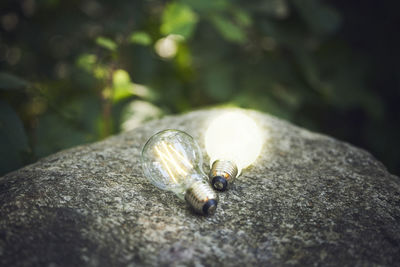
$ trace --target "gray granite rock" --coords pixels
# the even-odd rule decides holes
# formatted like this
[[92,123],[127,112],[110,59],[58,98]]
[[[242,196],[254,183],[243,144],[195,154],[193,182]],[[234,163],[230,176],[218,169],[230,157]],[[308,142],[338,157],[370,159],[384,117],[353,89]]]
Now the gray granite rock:
[[[142,146],[151,135],[164,128],[177,128],[188,132],[204,147],[204,129],[208,123],[220,110],[201,110],[178,116],[173,116],[148,123],[132,131],[89,145],[81,146],[57,153],[31,165],[0,178],[0,266],[113,266],[168,265],[214,266],[225,265],[242,266],[247,265],[343,265],[347,266],[382,265],[392,266],[400,264],[400,179],[388,173],[384,166],[365,151],[323,135],[312,133],[265,114],[254,112],[248,113],[258,121],[264,132],[266,143],[258,160],[237,179],[229,191],[220,194],[220,203],[216,213],[209,217],[196,215],[181,201],[171,193],[156,189],[143,176],[139,159]],[[207,154],[203,150],[205,158],[205,172],[209,169]]]

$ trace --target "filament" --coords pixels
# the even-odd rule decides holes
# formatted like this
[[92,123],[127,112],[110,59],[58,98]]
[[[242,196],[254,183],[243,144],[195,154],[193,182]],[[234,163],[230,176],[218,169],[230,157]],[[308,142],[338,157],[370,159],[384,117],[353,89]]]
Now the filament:
[[163,164],[167,170],[167,171],[174,182],[177,183],[177,181],[172,172],[170,168],[169,167],[168,163],[166,162],[164,158],[165,156],[156,146],[155,148]]
[[176,161],[176,157],[173,156],[165,143],[162,143],[163,147],[167,154],[168,154],[167,159],[173,166],[177,171],[183,175],[187,174],[186,173]]
[[160,158],[162,163],[170,176],[174,183],[178,183],[177,178],[176,180],[176,175],[180,175],[184,176],[187,175],[189,169],[193,168],[193,165],[178,151],[170,144],[167,145],[165,142],[161,142],[161,145],[155,146],[155,150]]
[[193,165],[183,156],[174,148],[172,147],[173,146],[169,144],[168,147],[175,152],[176,155],[190,168],[193,168]]

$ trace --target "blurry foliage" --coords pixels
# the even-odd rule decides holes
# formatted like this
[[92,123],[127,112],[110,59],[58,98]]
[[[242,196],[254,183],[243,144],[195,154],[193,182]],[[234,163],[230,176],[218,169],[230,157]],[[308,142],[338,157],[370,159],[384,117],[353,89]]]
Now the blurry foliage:
[[[160,1],[154,0],[133,1],[129,0],[73,0],[69,1],[47,0],[28,0],[18,1],[6,0],[1,2],[0,77],[0,146],[0,175],[61,149],[101,139],[112,134],[131,129],[146,121],[166,114],[183,112],[205,106],[225,104],[261,110],[315,130],[325,131],[342,138],[352,139],[340,118],[346,119],[346,111],[359,109],[369,122],[359,127],[371,128],[376,123],[384,120],[384,109],[381,99],[366,87],[363,60],[358,58],[335,35],[341,23],[341,14],[321,0],[267,0],[263,1],[193,0]],[[380,137],[363,135],[360,128],[359,138],[372,138],[371,145],[378,152],[382,143],[375,141]],[[393,166],[394,161],[384,158]]]

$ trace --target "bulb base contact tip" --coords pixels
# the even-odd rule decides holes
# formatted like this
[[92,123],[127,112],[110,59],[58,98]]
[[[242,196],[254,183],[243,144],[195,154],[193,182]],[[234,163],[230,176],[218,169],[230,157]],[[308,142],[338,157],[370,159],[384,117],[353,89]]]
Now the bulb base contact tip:
[[211,183],[214,188],[219,191],[225,191],[228,187],[233,181],[236,177],[238,173],[237,165],[230,161],[216,160],[212,165],[212,167],[210,173],[210,177]]
[[228,183],[226,179],[224,177],[220,176],[216,176],[212,179],[211,183],[214,188],[219,191],[225,191],[227,187]]
[[202,208],[203,214],[210,215],[214,214],[216,210],[218,201],[214,199],[209,199],[203,206],[203,210]]
[[218,201],[218,195],[214,191],[208,184],[201,181],[197,181],[186,191],[185,199],[196,212],[202,214],[206,215],[210,215],[214,213],[217,207]]

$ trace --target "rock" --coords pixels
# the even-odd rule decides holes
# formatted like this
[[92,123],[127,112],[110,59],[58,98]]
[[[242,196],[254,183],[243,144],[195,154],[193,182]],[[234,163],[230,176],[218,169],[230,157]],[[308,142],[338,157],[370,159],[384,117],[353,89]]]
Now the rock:
[[[204,149],[204,133],[207,122],[222,110],[201,110],[178,116],[170,116],[100,142],[62,151],[0,178],[0,266],[102,266],[172,265],[237,265],[338,265],[354,266],[375,265],[400,266],[400,180],[367,152],[329,137],[307,131],[262,113],[249,112],[259,123],[267,138],[259,159],[240,176],[228,191],[219,194],[220,203],[215,215],[208,217],[196,215],[180,200],[171,193],[157,189],[144,178],[140,165],[140,152],[146,140],[157,131],[167,128],[182,129],[195,137]],[[209,170],[208,158],[204,150],[205,172]]]

